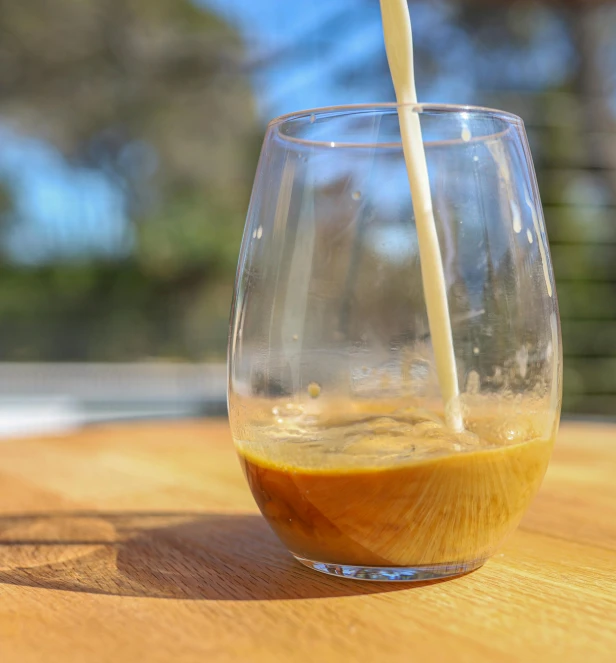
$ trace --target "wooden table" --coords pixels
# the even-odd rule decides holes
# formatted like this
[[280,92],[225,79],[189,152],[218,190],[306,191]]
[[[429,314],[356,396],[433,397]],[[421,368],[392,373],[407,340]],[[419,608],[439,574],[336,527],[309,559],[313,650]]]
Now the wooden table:
[[543,489],[519,529],[501,552],[479,571],[451,581],[413,586],[364,583],[326,577],[301,567],[286,553],[257,511],[234,456],[227,424],[222,421],[138,424],[92,428],[70,436],[0,442],[0,659],[1,663],[132,661],[187,663],[286,661],[296,662],[361,661],[544,661],[616,662],[616,426],[573,423],[564,424]]

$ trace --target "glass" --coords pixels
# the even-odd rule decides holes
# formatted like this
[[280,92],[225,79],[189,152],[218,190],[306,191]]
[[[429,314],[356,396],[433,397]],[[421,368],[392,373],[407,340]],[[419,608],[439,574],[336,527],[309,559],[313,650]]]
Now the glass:
[[541,206],[523,123],[516,116],[489,109],[435,105],[414,106],[421,122],[435,216],[444,267],[465,430],[454,434],[445,425],[426,311],[412,201],[400,142],[397,106],[385,104],[304,111],[275,119],[268,127],[255,180],[239,262],[229,341],[229,414],[234,440],[254,498],[273,529],[299,561],[320,571],[347,577],[377,580],[422,580],[459,574],[479,567],[515,528],[540,485],[548,463],[559,420],[561,397],[561,343],[557,301]]

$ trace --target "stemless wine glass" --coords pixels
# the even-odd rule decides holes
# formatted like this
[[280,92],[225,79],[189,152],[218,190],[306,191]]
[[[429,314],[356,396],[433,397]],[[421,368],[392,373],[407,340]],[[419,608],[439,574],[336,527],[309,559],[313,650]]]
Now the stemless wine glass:
[[269,524],[299,562],[322,572],[372,580],[421,580],[459,574],[479,567],[516,526],[542,482],[558,426],[561,398],[561,346],[558,307],[538,190],[523,123],[514,115],[490,109],[436,105],[411,106],[420,117],[447,293],[465,431],[449,431],[445,421],[426,309],[413,207],[401,144],[396,104],[309,109],[270,122],[259,162],[239,262],[229,342],[229,412],[233,437],[253,495]]

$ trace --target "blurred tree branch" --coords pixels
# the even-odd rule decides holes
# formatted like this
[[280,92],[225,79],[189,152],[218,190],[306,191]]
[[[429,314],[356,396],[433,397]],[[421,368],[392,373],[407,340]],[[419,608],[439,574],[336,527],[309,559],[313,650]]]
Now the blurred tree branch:
[[[76,264],[58,263],[25,268],[4,264],[3,277],[7,290],[0,295],[0,359],[130,359],[152,355],[202,357],[205,347],[218,354],[224,351],[224,335],[217,326],[219,319],[226,319],[237,253],[262,132],[245,68],[243,44],[234,30],[218,17],[185,0],[30,0],[26,3],[0,0],[0,118],[17,135],[32,136],[58,147],[71,165],[98,170],[123,190],[126,210],[134,228],[135,245],[130,254],[112,261],[83,257]],[[0,187],[0,222],[20,223],[12,204],[12,182],[5,178]]]

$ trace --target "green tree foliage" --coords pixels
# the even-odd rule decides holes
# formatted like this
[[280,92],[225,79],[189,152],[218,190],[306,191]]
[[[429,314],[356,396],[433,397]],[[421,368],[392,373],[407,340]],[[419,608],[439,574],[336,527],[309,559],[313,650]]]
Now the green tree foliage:
[[[0,253],[3,287],[0,296],[0,360],[131,360],[149,357],[199,359],[224,353],[224,341],[235,266],[262,128],[258,125],[250,86],[242,73],[243,49],[239,38],[227,24],[186,0],[32,0],[26,3],[0,0],[0,119],[17,134],[42,139],[62,151],[68,163],[104,173],[114,185],[121,187],[131,227],[127,231],[127,250],[113,259],[85,256],[26,267],[12,264],[6,250]],[[0,182],[0,242],[8,225],[23,222],[12,202],[11,180]]]

